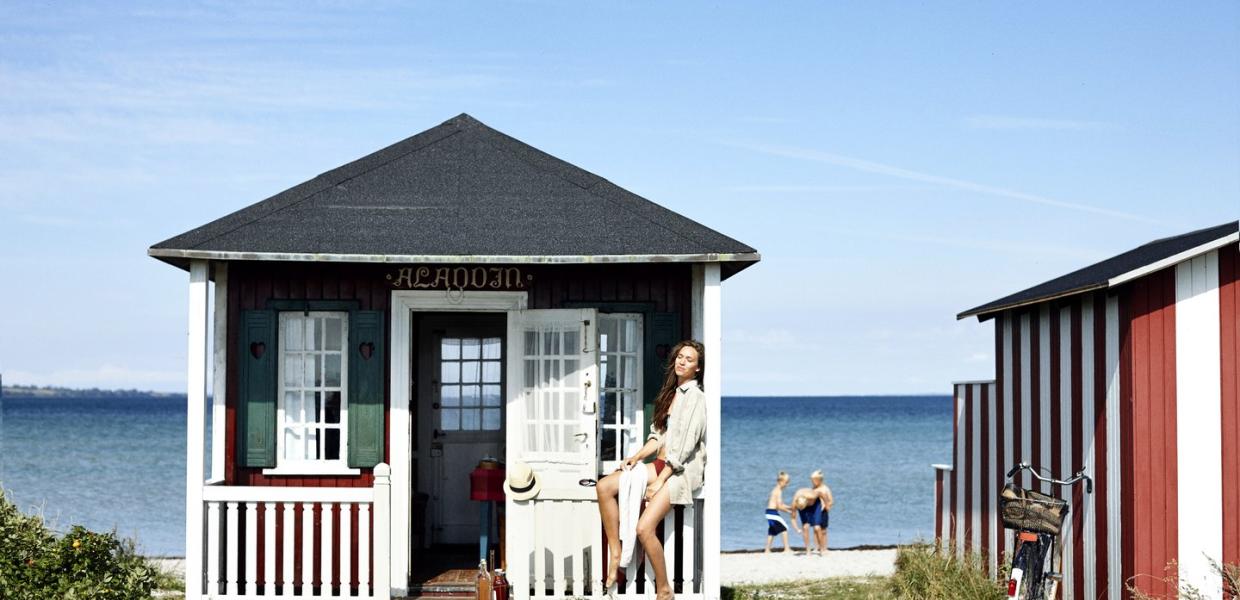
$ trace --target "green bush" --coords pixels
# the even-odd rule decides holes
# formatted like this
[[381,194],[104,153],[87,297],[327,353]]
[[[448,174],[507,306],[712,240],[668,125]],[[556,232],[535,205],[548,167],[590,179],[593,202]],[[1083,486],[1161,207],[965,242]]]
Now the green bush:
[[60,537],[48,528],[41,517],[23,514],[8,498],[4,490],[0,488],[0,598],[7,600],[42,600],[52,598],[83,600],[128,600],[149,598],[155,585],[156,570],[137,554],[132,540],[119,540],[114,532],[97,534],[77,525]]
[[1006,597],[1005,590],[999,582],[985,571],[981,555],[971,554],[961,558],[949,553],[936,551],[934,546],[927,543],[901,547],[897,555],[895,573],[889,580],[891,596],[904,599],[935,600],[998,600]]

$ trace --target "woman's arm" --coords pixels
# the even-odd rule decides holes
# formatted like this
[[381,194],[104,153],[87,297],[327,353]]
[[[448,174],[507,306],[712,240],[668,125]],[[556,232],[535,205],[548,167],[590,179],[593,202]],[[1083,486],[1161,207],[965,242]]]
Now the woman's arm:
[[658,438],[651,437],[635,454],[624,460],[623,465],[631,467],[642,462],[644,459],[658,451],[658,449],[661,444]]
[[706,421],[704,393],[699,390],[691,396],[687,394],[681,401],[691,400],[692,402],[686,414],[687,422],[683,434],[674,446],[668,446],[666,461],[670,471],[674,473],[679,473],[683,471],[685,461],[705,434]]

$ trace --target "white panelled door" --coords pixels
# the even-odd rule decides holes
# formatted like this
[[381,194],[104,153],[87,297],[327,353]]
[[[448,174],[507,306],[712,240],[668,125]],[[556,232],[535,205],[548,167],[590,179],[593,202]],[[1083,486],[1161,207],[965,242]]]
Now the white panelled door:
[[540,309],[509,311],[508,316],[508,382],[506,461],[510,467],[517,461],[526,461],[538,476],[542,489],[536,499],[587,499],[595,497],[593,488],[580,486],[581,479],[595,479],[597,471],[596,435],[598,416],[596,325],[596,309]]

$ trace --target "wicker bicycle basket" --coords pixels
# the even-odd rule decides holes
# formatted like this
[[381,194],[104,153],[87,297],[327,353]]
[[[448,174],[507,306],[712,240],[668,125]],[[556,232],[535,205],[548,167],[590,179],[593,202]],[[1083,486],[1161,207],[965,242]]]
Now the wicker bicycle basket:
[[1069,509],[1066,501],[1034,491],[1023,489],[1009,483],[1004,488],[1001,494],[1001,513],[1005,528],[1059,535]]

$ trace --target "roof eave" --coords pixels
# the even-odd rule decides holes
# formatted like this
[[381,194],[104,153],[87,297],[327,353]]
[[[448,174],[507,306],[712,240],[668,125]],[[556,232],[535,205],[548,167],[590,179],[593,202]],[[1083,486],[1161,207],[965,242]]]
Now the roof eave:
[[975,315],[979,321],[984,321],[996,314],[1009,310],[1038,304],[1095,290],[1108,288],[1104,282],[1080,287],[1056,294],[992,306],[984,306],[965,311],[957,315],[957,320],[961,320]]
[[760,260],[759,252],[678,254],[622,255],[406,255],[273,252],[251,252],[157,248],[148,248],[148,255],[183,269],[187,269],[190,260],[304,262],[413,264],[427,263],[448,264],[581,264],[634,263],[744,263],[741,268],[736,269],[733,273]]

